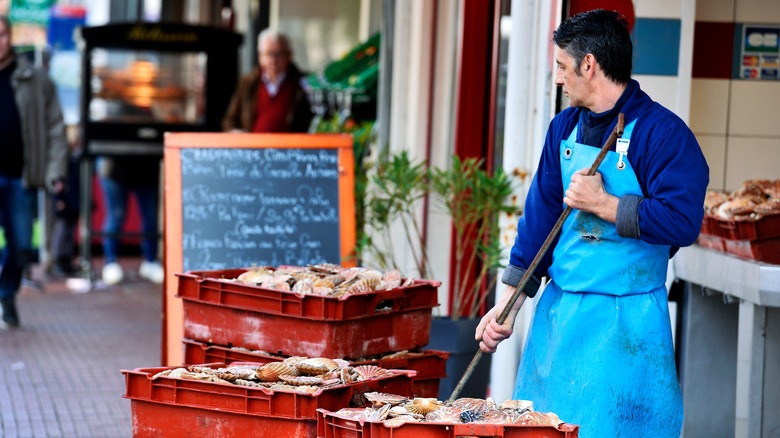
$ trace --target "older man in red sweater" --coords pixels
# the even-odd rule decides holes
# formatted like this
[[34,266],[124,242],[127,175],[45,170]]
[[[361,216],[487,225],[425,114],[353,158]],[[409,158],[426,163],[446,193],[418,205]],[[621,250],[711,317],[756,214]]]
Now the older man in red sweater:
[[313,115],[303,85],[304,75],[292,61],[292,53],[288,37],[279,31],[272,29],[265,29],[258,37],[258,47],[259,67],[243,77],[231,101],[223,121],[224,131],[257,132],[306,132]]

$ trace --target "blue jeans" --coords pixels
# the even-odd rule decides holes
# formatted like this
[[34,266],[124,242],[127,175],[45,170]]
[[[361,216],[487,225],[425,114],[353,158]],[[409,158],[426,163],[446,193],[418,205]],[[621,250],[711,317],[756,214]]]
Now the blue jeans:
[[0,298],[12,298],[19,289],[24,271],[33,253],[32,242],[32,233],[36,199],[36,190],[23,187],[21,179],[0,176],[0,219],[2,223],[6,243],[0,277]]
[[106,214],[103,229],[105,235],[103,239],[103,247],[105,263],[116,262],[118,253],[118,239],[122,226],[126,220],[128,200],[130,192],[135,194],[141,215],[143,238],[141,244],[142,255],[146,261],[153,261],[157,260],[158,242],[158,230],[157,223],[159,194],[157,185],[128,185],[109,178],[100,178],[106,207]]

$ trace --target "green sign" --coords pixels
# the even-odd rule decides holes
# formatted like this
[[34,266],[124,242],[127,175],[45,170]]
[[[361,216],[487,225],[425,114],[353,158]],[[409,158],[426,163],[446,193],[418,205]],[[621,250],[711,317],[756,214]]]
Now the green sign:
[[47,25],[50,15],[50,10],[57,0],[12,0],[9,15],[11,22],[29,23],[41,25]]

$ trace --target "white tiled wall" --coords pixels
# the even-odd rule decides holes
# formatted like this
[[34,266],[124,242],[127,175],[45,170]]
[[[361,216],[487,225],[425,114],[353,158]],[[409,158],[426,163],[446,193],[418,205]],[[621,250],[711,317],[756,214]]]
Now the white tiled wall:
[[679,78],[675,76],[641,75],[635,75],[632,77],[639,82],[641,87],[651,98],[678,115],[682,113],[678,107],[678,99],[679,87],[681,86]]
[[731,96],[729,110],[729,135],[757,136],[761,137],[766,136],[774,137],[780,142],[780,118],[777,113],[780,108],[780,81],[756,81],[736,80],[731,83]]
[[780,137],[768,138],[748,137],[728,136],[727,141],[726,157],[727,163],[725,177],[725,185],[727,189],[732,190],[748,179],[780,179]]
[[703,135],[697,134],[696,137],[705,156],[710,170],[710,177],[709,188],[720,190],[724,190],[724,171],[726,159],[726,137],[722,135]]
[[681,0],[634,0],[635,16],[645,18],[680,18],[681,14]]
[[692,81],[690,119],[689,124],[691,128],[696,134],[719,135],[725,137],[727,130],[729,89],[731,81],[720,79],[697,79]]
[[696,21],[717,22],[734,22],[734,14],[735,0],[697,0],[696,5]]
[[[692,80],[690,120],[690,125],[701,145],[710,166],[710,189],[734,190],[746,179],[762,178],[773,179],[780,177],[780,81],[760,81],[697,79]],[[698,0],[696,5],[697,21],[714,22],[759,23],[780,24],[780,0]]]
[[780,22],[780,1],[776,0],[736,0],[736,16],[735,21],[741,23],[776,23]]

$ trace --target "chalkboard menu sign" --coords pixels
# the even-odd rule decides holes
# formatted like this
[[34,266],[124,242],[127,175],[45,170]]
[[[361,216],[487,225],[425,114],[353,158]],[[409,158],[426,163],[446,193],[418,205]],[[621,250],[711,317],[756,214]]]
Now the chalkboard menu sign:
[[181,150],[182,199],[183,217],[183,267],[184,271],[224,269],[238,267],[291,265],[300,266],[317,263],[341,263],[339,219],[339,170],[338,155],[335,149],[268,148],[262,149],[232,149],[195,148]]
[[349,135],[321,134],[167,133],[165,137],[164,160],[164,229],[165,271],[163,364],[182,363],[183,310],[181,300],[176,297],[178,283],[175,273],[197,270],[218,270],[259,266],[304,265],[325,262],[354,266],[355,233],[353,140]]

